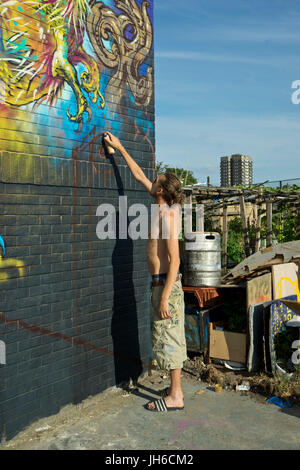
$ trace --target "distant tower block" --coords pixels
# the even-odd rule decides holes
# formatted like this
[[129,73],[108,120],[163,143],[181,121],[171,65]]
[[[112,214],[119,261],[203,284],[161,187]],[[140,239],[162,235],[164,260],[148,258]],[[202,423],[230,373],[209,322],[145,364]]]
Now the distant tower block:
[[221,176],[221,187],[227,187],[231,186],[231,157],[229,156],[223,156],[225,157],[221,157],[221,166],[220,170]]
[[252,184],[253,172],[253,163],[251,157],[239,154],[234,154],[229,157],[227,156],[221,158],[220,172],[221,176],[221,186],[225,187],[237,185],[242,185],[246,187],[250,186]]

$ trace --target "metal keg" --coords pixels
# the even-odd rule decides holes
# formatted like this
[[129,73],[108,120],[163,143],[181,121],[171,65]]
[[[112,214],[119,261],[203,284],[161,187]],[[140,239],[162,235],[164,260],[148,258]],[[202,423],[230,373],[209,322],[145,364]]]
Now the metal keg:
[[184,272],[183,281],[184,285],[197,287],[204,286],[213,287],[221,285],[221,253],[220,234],[211,232],[193,232],[194,242],[186,238],[185,242],[184,259]]

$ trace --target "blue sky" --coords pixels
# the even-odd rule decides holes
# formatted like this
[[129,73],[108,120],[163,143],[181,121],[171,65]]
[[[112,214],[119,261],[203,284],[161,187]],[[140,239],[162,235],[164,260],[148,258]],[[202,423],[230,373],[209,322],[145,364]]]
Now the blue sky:
[[193,170],[199,182],[204,182],[209,175],[212,183],[219,185],[219,165],[221,156],[241,153],[252,157],[254,164],[254,182],[295,178],[300,178],[300,105],[292,104],[292,83],[300,78],[300,1],[287,0],[154,0],[156,133],[156,159],[172,166],[183,167]]

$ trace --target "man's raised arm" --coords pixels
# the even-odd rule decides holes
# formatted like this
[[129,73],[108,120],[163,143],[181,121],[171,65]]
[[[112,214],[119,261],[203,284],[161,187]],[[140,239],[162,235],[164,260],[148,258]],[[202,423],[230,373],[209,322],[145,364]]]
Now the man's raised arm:
[[146,176],[138,164],[136,163],[123,146],[118,138],[109,132],[105,131],[109,136],[104,137],[104,141],[110,146],[118,150],[126,162],[133,176],[137,181],[143,185],[148,192],[150,192],[152,187],[152,183]]

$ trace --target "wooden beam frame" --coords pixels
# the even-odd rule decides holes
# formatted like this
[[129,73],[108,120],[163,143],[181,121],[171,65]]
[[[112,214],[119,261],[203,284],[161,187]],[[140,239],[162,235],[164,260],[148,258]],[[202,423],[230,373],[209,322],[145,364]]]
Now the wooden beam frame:
[[244,196],[241,195],[239,198],[242,222],[243,231],[244,239],[244,244],[246,257],[250,256],[250,248],[249,233],[246,215],[245,203]]
[[223,224],[222,243],[222,275],[226,274],[227,266],[227,252],[228,236],[228,232],[227,213],[227,206],[228,205],[224,204],[223,209]]

